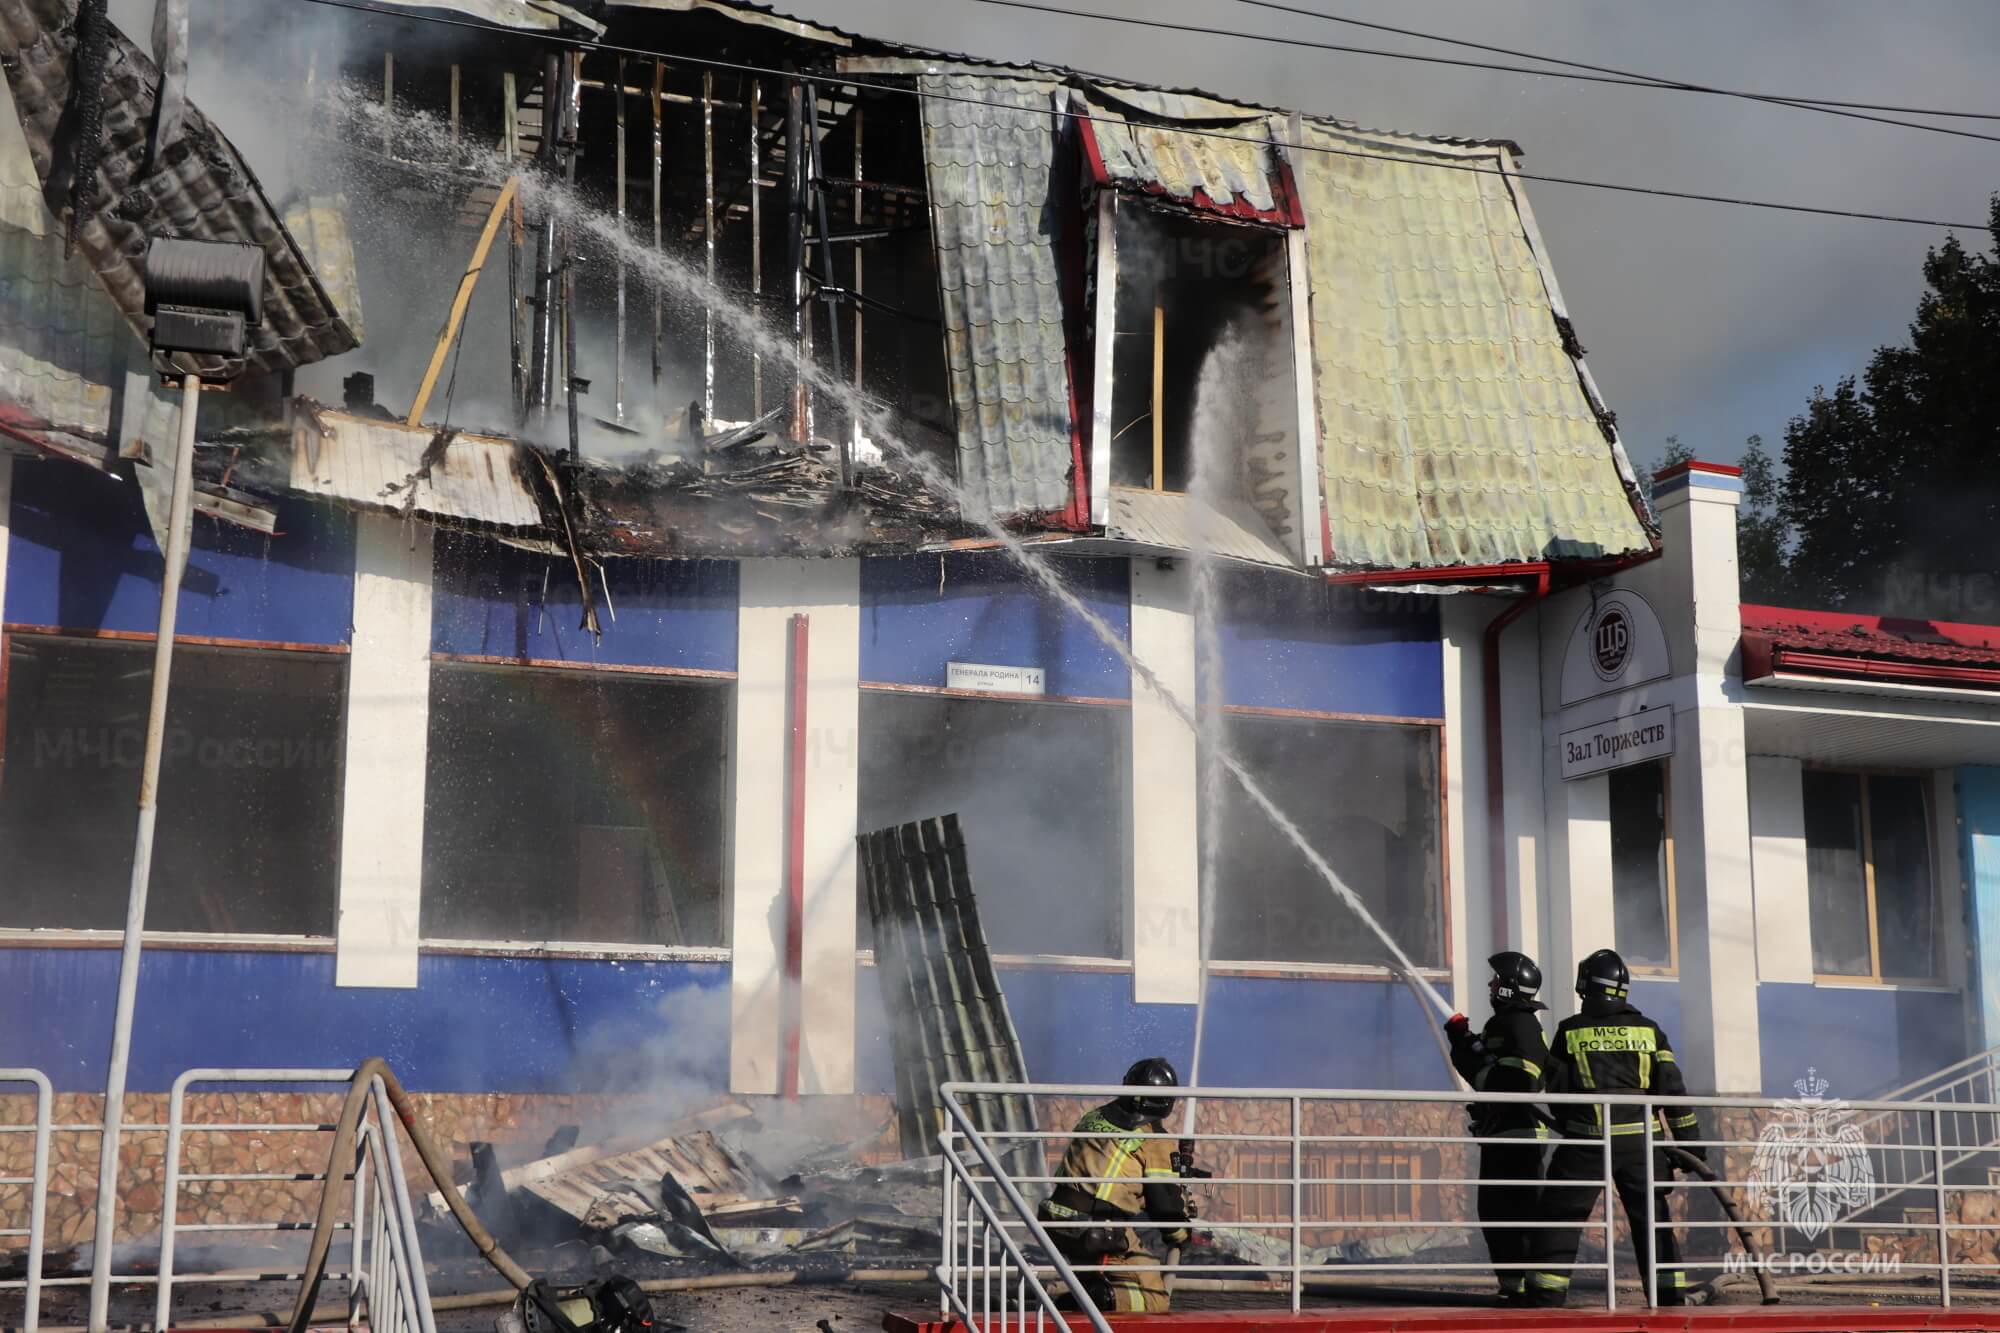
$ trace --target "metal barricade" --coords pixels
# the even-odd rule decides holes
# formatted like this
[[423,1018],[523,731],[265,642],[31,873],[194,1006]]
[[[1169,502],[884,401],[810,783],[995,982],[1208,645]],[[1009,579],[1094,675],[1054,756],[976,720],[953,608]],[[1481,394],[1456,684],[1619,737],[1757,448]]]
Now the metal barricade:
[[[1566,1286],[1571,1275],[1601,1277],[1607,1309],[1619,1305],[1617,1171],[1639,1169],[1608,1128],[1622,1120],[1637,1143],[1647,1204],[1726,1188],[1741,1214],[1739,1222],[1692,1216],[1661,1222],[1650,1206],[1630,1220],[1657,1261],[1663,1232],[1742,1228],[1745,1235],[1784,1237],[1802,1190],[1844,1188],[1847,1198],[1911,1190],[1905,1177],[1875,1181],[1869,1154],[1923,1152],[1932,1215],[1866,1224],[1891,1238],[1837,1271],[1918,1278],[1945,1307],[1954,1301],[1953,1275],[2000,1272],[2000,1262],[1978,1263],[1954,1252],[1953,1237],[1995,1226],[1953,1220],[1951,1204],[1974,1191],[2000,1194],[2000,1148],[1993,1148],[1991,1179],[1955,1181],[1946,1176],[1957,1146],[1948,1125],[1950,1116],[2000,1116],[2000,1104],[1960,1100],[1944,1103],[1855,1102],[1838,1104],[1839,1122],[1792,1124],[1800,1103],[1772,1099],[1213,1088],[1149,1090],[1149,1096],[1282,1106],[1284,1132],[1119,1133],[1098,1138],[1192,1140],[1235,1154],[1258,1152],[1285,1165],[1271,1174],[1224,1173],[1183,1183],[1197,1194],[1250,1187],[1285,1201],[1275,1220],[1199,1220],[1197,1230],[1236,1237],[1244,1261],[1153,1264],[1154,1273],[1254,1280],[1297,1310],[1307,1289],[1334,1276],[1488,1274],[1498,1269],[1540,1274],[1546,1291]],[[1316,1215],[1307,1198],[1410,1183],[1407,1177],[1312,1170],[1311,1159],[1363,1147],[1431,1150],[1468,1161],[1486,1144],[1519,1145],[1524,1141],[1349,1122],[1349,1132],[1311,1132],[1322,1107],[1437,1108],[1466,1105],[1549,1107],[1536,1118],[1597,1126],[1594,1137],[1558,1137],[1555,1144],[1592,1155],[1566,1184],[1603,1202],[1600,1216],[1510,1219],[1384,1217],[1322,1204]],[[946,1087],[944,1250],[937,1274],[947,1311],[977,1333],[1013,1327],[1056,1313],[1052,1290],[1096,1321],[1101,1317],[1077,1273],[1058,1251],[1051,1233],[1102,1221],[1037,1221],[1033,1202],[1060,1179],[1086,1187],[1116,1178],[1008,1175],[1002,1164],[1015,1139],[1075,1141],[1077,1130],[979,1131],[962,1112],[961,1096],[994,1095],[998,1084],[951,1084]],[[1314,1232],[1379,1238],[1455,1227],[1535,1233],[1572,1229],[1602,1244],[1602,1258],[1552,1250],[1511,1264],[1462,1257],[1440,1262],[1415,1257],[1386,1262],[1380,1251],[1397,1249],[1396,1241],[1363,1244],[1360,1258],[1311,1254],[1306,1239]],[[1657,1169],[1666,1123],[1691,1111],[1707,1124],[1677,1146],[1706,1149],[1717,1181]],[[1641,1300],[1657,1304],[1662,1271],[1748,1273],[1778,1257],[1748,1253],[1720,1259],[1682,1255],[1671,1266],[1656,1262],[1642,1275]],[[1833,1145],[1843,1154],[1844,1173],[1800,1186],[1782,1177],[1785,1154],[1823,1155]],[[1010,1090],[1036,1097],[1116,1100],[1130,1091],[1116,1086],[1025,1085]],[[1461,1188],[1469,1202],[1480,1186],[1543,1183],[1482,1180],[1470,1167],[1426,1178],[1428,1186]],[[1869,1140],[1860,1127],[1887,1125],[1900,1117],[1926,1122],[1926,1143],[1914,1146],[1905,1133]],[[1114,1225],[1141,1232],[1175,1230],[1181,1223],[1121,1218]],[[1730,1115],[1764,1125],[1751,1135],[1722,1128]],[[1272,1244],[1247,1245],[1257,1232],[1275,1238]],[[1909,1238],[1936,1247],[1930,1259]],[[1266,1108],[1265,1130],[1279,1120]]]
[[11,1219],[0,1218],[0,1238],[26,1241],[23,1278],[0,1280],[0,1290],[19,1289],[24,1293],[24,1333],[37,1333],[41,1294],[52,1113],[52,1087],[46,1076],[37,1070],[0,1068],[0,1088],[25,1084],[34,1090],[34,1118],[26,1125],[0,1125],[0,1135],[32,1135],[30,1175],[26,1176],[0,1176],[0,1186],[27,1186],[24,1225],[11,1225]]
[[[253,1185],[259,1182],[325,1183],[325,1169],[256,1171],[193,1171],[184,1160],[192,1135],[332,1134],[335,1124],[316,1121],[189,1121],[186,1116],[188,1091],[197,1085],[348,1085],[354,1071],[317,1069],[269,1070],[197,1069],[183,1074],[172,1086],[167,1124],[127,1124],[128,1139],[165,1136],[158,1272],[115,1273],[110,1280],[119,1287],[152,1286],[154,1328],[170,1327],[175,1289],[190,1284],[296,1283],[304,1276],[299,1271],[182,1271],[181,1250],[185,1238],[208,1235],[309,1233],[314,1223],[296,1217],[192,1222],[182,1220],[184,1191],[210,1184]],[[436,1333],[416,1223],[401,1162],[396,1117],[380,1079],[372,1084],[349,1168],[340,1179],[352,1182],[352,1194],[339,1229],[348,1233],[346,1270],[327,1270],[325,1280],[345,1284],[350,1327],[363,1320],[380,1333]],[[0,1069],[0,1092],[10,1085],[28,1085],[35,1099],[31,1123],[0,1125],[0,1136],[33,1135],[31,1174],[0,1176],[0,1186],[27,1186],[26,1217],[0,1216],[0,1239],[26,1240],[23,1277],[0,1280],[0,1291],[22,1291],[24,1330],[35,1333],[48,1289],[86,1287],[91,1279],[85,1275],[45,1276],[50,1140],[59,1133],[89,1138],[102,1132],[100,1124],[54,1124],[51,1082],[39,1071]]]

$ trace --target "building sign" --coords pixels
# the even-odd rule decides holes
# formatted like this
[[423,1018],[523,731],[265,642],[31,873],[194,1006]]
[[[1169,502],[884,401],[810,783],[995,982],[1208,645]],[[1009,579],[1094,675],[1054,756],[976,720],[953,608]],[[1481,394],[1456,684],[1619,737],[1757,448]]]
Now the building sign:
[[1559,737],[1561,773],[1565,780],[1579,779],[1622,767],[1669,757],[1675,749],[1672,708],[1659,707],[1566,732]]
[[1037,696],[1045,695],[1045,671],[1041,668],[954,662],[947,663],[947,688],[997,693]]
[[1658,618],[1645,599],[1630,591],[1616,590],[1597,596],[1573,629],[1563,661],[1559,702],[1565,706],[1672,675],[1665,634]]

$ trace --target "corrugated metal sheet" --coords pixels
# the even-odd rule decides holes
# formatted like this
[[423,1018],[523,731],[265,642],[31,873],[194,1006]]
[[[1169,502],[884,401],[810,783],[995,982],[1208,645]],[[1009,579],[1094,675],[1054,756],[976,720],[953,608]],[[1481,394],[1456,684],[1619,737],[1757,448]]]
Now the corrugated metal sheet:
[[969,514],[1007,515],[1060,509],[1069,502],[1072,426],[1062,310],[1054,245],[1057,222],[1047,208],[1053,173],[1052,83],[956,75],[926,75],[919,78],[923,99],[923,137],[946,333],[946,351],[958,433],[958,470]]
[[[149,234],[164,233],[195,239],[260,244],[268,256],[262,326],[253,333],[249,363],[255,370],[276,371],[339,354],[357,344],[239,154],[197,108],[188,106],[181,136],[168,145],[157,171],[145,172],[158,76],[154,65],[113,25],[104,75],[102,155],[98,164],[93,211],[77,229],[77,247],[133,327],[145,328],[143,262]],[[10,0],[0,7],[0,65],[11,88],[38,182],[46,183],[54,166],[52,145],[69,96],[75,42],[72,0]],[[206,373],[222,370],[219,359],[207,358],[176,363]]]
[[1148,548],[1171,551],[1205,549],[1217,557],[1297,569],[1297,561],[1275,537],[1255,509],[1240,501],[1224,500],[1208,507],[1205,515],[1196,507],[1204,503],[1189,495],[1156,492],[1115,487],[1110,490],[1106,535]]
[[384,0],[384,7],[417,11],[447,10],[509,28],[549,31],[558,31],[566,21],[595,35],[604,33],[604,25],[586,17],[575,8],[558,0]]
[[1497,175],[1442,169],[1428,164],[1462,162],[1495,171],[1508,163],[1503,149],[1455,149],[1355,134],[1316,123],[1306,126],[1306,146],[1370,154],[1364,158],[1310,150],[1301,154],[1325,497],[1334,564],[1351,567],[1414,568],[1619,555],[1649,549],[1650,542],[1576,362],[1565,352],[1528,221],[1513,192],[1520,183]]
[[[1269,123],[1262,117],[1230,126],[1228,133],[1245,138],[1227,138],[1183,133],[1166,126],[1132,121],[1116,106],[1102,98],[1078,99],[1091,119],[1086,123],[1111,182],[1159,189],[1173,198],[1193,203],[1199,190],[1210,203],[1225,207],[1240,201],[1259,213],[1272,213],[1280,207],[1279,164],[1271,146]],[[1252,137],[1265,142],[1246,142]]]
[[423,457],[436,432],[431,429],[319,410],[299,407],[293,425],[292,488],[297,492],[381,509],[513,529],[540,529],[541,510],[515,468],[516,445],[509,440],[468,434],[457,435],[423,477]]
[[664,9],[678,11],[708,11],[723,14],[736,21],[768,28],[791,36],[843,47],[851,45],[853,37],[840,30],[785,14],[767,6],[734,3],[729,0],[610,0],[614,8]]

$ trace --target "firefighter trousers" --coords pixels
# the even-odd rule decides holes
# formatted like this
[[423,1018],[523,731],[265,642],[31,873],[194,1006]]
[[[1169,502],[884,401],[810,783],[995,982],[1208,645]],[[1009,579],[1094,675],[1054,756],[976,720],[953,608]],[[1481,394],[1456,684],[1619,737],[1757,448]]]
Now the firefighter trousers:
[[1538,1141],[1526,1140],[1517,1144],[1485,1144],[1480,1153],[1476,1207],[1502,1296],[1515,1297],[1524,1291],[1529,1271],[1523,1266],[1536,1260],[1537,1229],[1504,1225],[1536,1219],[1541,1185],[1537,1183],[1517,1184],[1484,1182],[1540,1182],[1543,1174],[1544,1148]]
[[[1565,1302],[1584,1224],[1588,1221],[1602,1192],[1604,1149],[1599,1142],[1570,1142],[1557,1147],[1550,1160],[1541,1206],[1544,1220],[1566,1224],[1540,1230],[1535,1270],[1530,1275],[1526,1297],[1532,1304],[1559,1307]],[[1653,1173],[1657,1184],[1649,1207],[1646,1195],[1646,1161],[1642,1145],[1613,1142],[1612,1181],[1632,1233],[1642,1281],[1652,1273],[1654,1259],[1649,1218],[1664,1223],[1670,1220],[1667,1189],[1660,1187],[1674,1178],[1664,1153],[1656,1149]],[[1658,1231],[1658,1304],[1685,1305],[1687,1283],[1673,1230],[1663,1225]]]
[[1074,1268],[1092,1300],[1104,1314],[1137,1313],[1167,1313],[1170,1308],[1170,1294],[1158,1259],[1145,1249],[1135,1230],[1117,1227],[1113,1233],[1121,1247],[1109,1253],[1088,1252],[1080,1242],[1081,1232],[1056,1233],[1057,1247]]

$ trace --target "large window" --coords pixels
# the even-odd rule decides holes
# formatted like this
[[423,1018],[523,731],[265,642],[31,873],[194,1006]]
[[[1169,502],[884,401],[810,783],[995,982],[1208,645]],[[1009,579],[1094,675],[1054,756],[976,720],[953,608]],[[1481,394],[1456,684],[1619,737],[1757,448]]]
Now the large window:
[[[422,933],[426,939],[700,946],[724,944],[724,825],[732,690],[725,684],[647,674],[498,668],[439,662],[433,668],[426,783]],[[746,791],[743,799],[775,799]]]
[[[335,914],[345,661],[339,654],[215,648],[182,643],[175,650],[146,926],[160,931],[329,936]],[[0,774],[1,927],[117,929],[124,923],[151,682],[152,643],[14,633],[5,643],[5,762]]]
[[[1442,966],[1445,961],[1438,732],[1435,727],[1229,713],[1225,719],[1226,742],[1256,782],[1418,966]],[[1231,775],[1220,775],[1214,785],[1219,792],[1215,846],[1204,849],[1215,878],[1207,888],[1214,915],[1213,958],[1220,961],[1380,965],[1392,958],[1386,947]]]
[[1916,776],[1808,771],[1802,777],[1814,970],[1822,976],[1869,979],[1930,979],[1936,975],[1936,897],[1933,878],[1931,817],[1925,780]]
[[1676,929],[1667,767],[1662,761],[1617,768],[1608,775],[1613,897],[1617,949],[1635,969],[1673,972],[1677,962]]
[[[1130,715],[1125,708],[865,690],[860,700],[859,825],[862,832],[949,813],[959,814],[980,917],[993,953],[1117,957],[1124,953],[1125,812]],[[861,942],[870,944],[870,926],[865,902],[860,906]]]

